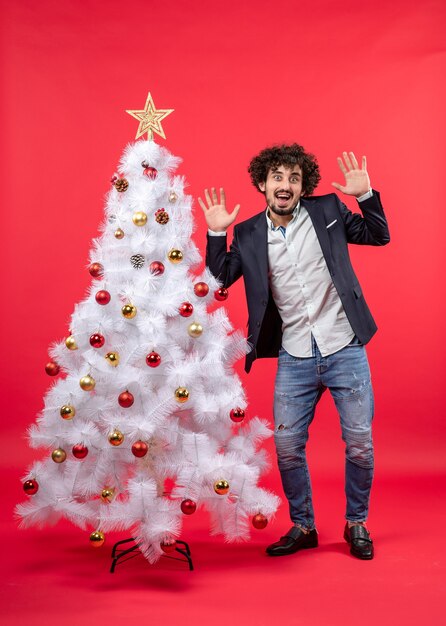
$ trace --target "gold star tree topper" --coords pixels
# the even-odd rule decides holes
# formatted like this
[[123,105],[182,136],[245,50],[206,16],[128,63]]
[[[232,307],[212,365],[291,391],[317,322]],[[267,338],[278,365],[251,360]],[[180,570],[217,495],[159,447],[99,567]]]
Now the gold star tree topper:
[[162,138],[166,139],[161,123],[162,120],[175,110],[171,109],[156,109],[150,92],[149,91],[144,110],[127,110],[126,112],[139,121],[139,127],[135,139],[137,139],[147,132],[149,140],[153,140],[153,133],[159,134]]

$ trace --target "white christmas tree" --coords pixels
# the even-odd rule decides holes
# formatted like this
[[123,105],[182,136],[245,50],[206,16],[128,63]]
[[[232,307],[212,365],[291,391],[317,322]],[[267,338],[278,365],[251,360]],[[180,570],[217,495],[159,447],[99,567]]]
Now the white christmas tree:
[[150,93],[144,111],[139,111],[140,127],[151,139],[137,141],[126,148],[106,199],[105,216],[100,236],[92,242],[89,270],[93,278],[87,297],[74,308],[68,338],[52,346],[47,373],[58,378],[45,396],[44,408],[29,432],[31,446],[51,449],[45,460],[34,463],[24,478],[24,489],[30,499],[16,507],[22,526],[39,525],[65,517],[82,528],[90,527],[92,545],[103,545],[106,531],[128,529],[151,563],[175,546],[184,516],[194,513],[198,505],[205,505],[211,514],[213,533],[223,533],[227,540],[247,539],[251,523],[257,528],[264,528],[280,502],[275,495],[258,486],[259,477],[267,465],[266,453],[258,445],[272,434],[266,423],[255,417],[245,423],[246,397],[232,365],[246,353],[247,343],[240,331],[234,332],[223,308],[214,306],[227,298],[227,290],[221,287],[207,269],[198,277],[192,273],[202,259],[191,237],[193,231],[192,198],[184,193],[185,180],[174,173],[180,161],[153,140],[153,130],[164,136],[160,121],[169,111],[156,111]]

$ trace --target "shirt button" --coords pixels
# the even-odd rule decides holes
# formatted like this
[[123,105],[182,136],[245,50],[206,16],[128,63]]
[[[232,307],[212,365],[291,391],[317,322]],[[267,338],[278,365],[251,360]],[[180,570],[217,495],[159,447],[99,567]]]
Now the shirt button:
[[258,327],[260,327],[260,322],[257,322],[256,325]]

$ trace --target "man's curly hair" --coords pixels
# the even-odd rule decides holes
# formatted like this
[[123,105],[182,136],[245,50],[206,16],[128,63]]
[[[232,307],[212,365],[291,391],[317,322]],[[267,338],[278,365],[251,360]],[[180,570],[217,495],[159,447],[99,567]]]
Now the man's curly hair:
[[311,195],[318,184],[320,179],[319,167],[315,156],[310,153],[306,153],[303,147],[296,143],[289,145],[276,145],[266,148],[251,160],[248,169],[253,185],[260,191],[259,184],[266,181],[269,170],[280,166],[291,167],[297,164],[302,170],[303,177],[302,188],[302,195]]

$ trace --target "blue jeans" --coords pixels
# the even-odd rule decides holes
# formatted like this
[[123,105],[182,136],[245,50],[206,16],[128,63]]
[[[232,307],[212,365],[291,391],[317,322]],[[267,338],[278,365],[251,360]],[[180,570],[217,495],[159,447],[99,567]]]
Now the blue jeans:
[[374,462],[372,435],[372,424],[374,405],[369,366],[365,349],[355,338],[348,346],[329,356],[323,358],[313,338],[313,357],[299,358],[290,355],[282,348],[279,353],[278,367],[275,385],[274,400],[275,444],[283,488],[289,503],[291,521],[307,530],[315,527],[311,485],[306,456],[306,444],[309,436],[308,429],[314,417],[315,407],[325,389],[329,389],[339,414],[343,439],[346,445],[345,464],[346,520],[354,522],[361,522],[367,519]]

